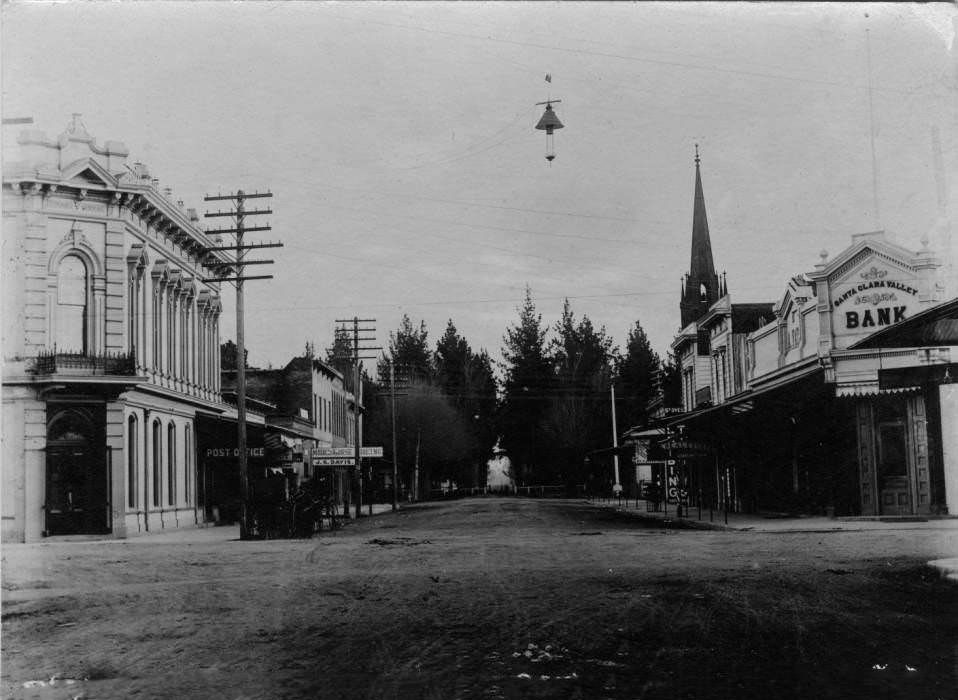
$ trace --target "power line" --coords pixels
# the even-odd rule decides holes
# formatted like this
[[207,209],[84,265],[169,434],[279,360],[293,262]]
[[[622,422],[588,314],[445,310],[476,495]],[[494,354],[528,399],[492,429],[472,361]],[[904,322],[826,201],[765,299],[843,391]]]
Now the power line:
[[[397,301],[367,304],[368,308],[398,308],[443,305],[461,305],[484,304],[521,303],[523,299],[516,297],[507,298],[463,299],[435,299],[427,301]],[[632,292],[622,292],[599,294],[575,295],[536,296],[535,301],[580,300],[596,300],[625,297],[630,298],[660,296],[678,296],[677,288],[668,290]],[[283,311],[291,313],[308,310],[329,310],[349,307],[345,305],[292,306],[286,305],[278,307],[260,307],[256,312],[270,312]],[[735,292],[760,291],[766,291],[773,290],[777,293],[781,291],[780,285],[765,285],[753,287],[736,287]]]
[[366,213],[384,217],[398,217],[448,225],[463,226],[471,228],[484,229],[509,233],[517,233],[558,238],[563,238],[614,243],[622,243],[635,244],[634,240],[626,239],[608,238],[578,234],[567,234],[484,224],[478,224],[453,220],[409,214],[398,214],[394,212],[382,212],[374,210],[335,204],[318,203],[322,206],[361,213]]
[[484,142],[495,137],[514,126],[525,113],[524,110],[517,113],[512,121],[488,137],[484,137],[480,139],[472,145],[468,146],[455,156],[451,156],[434,161],[412,166],[401,168],[403,170],[413,170],[450,163],[488,151],[516,137],[517,136],[510,136],[491,144],[487,145]]
[[[376,194],[391,197],[429,201],[481,208],[560,216],[575,218],[595,219],[633,223],[651,223],[664,224],[665,222],[661,220],[639,219],[631,217],[620,217],[589,213],[537,209],[502,205],[489,204],[473,201],[442,198],[422,195],[388,192],[376,189],[369,189],[327,184],[317,184],[316,187]],[[537,232],[521,231],[529,233]]]
[[[582,49],[578,49],[498,38],[488,35],[482,36],[459,32],[426,28],[412,25],[393,23],[365,18],[359,18],[333,14],[325,16],[344,20],[364,23],[461,38],[481,40],[497,43],[583,55],[658,65],[778,80],[783,80],[818,85],[849,88],[860,90],[868,88],[847,83],[756,71],[738,70],[711,65],[703,65],[658,59],[646,58],[622,54]],[[911,95],[917,89],[875,88],[880,91],[898,94]]]

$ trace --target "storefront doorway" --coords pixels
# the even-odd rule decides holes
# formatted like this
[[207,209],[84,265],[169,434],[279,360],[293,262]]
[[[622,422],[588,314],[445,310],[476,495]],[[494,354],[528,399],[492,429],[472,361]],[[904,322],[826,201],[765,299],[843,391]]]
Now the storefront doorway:
[[879,514],[884,515],[905,515],[913,512],[907,455],[908,451],[904,402],[881,402],[877,408],[877,472],[879,496]]
[[45,535],[104,534],[110,532],[110,508],[108,478],[104,442],[102,438],[104,415],[103,409],[83,407],[53,408],[47,423]]
[[932,512],[932,490],[930,474],[931,449],[926,424],[926,409],[923,395],[916,393],[908,395],[881,395],[871,399],[860,401],[858,405],[859,455],[859,469],[861,480],[862,514],[890,516],[926,515]]

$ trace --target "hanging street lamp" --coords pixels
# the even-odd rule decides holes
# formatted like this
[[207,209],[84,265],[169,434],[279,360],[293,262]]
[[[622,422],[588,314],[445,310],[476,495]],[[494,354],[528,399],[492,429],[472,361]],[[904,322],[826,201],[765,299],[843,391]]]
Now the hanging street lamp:
[[551,163],[555,158],[553,139],[554,130],[563,128],[563,125],[552,108],[552,104],[561,102],[561,100],[548,100],[545,102],[535,103],[538,105],[545,105],[545,111],[534,129],[546,131],[546,151],[545,158]]

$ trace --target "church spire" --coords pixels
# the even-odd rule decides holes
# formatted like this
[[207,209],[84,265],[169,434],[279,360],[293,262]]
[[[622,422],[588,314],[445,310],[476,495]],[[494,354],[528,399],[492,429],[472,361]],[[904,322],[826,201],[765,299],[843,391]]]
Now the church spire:
[[719,297],[719,283],[714,266],[700,168],[700,159],[697,143],[695,149],[695,185],[693,215],[692,240],[690,266],[680,305],[682,327],[700,318]]

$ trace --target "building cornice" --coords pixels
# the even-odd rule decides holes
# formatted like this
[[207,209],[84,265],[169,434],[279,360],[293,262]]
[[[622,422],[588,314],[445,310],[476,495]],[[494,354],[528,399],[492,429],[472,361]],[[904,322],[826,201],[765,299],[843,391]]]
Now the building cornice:
[[[78,203],[85,200],[95,199],[108,205],[126,209],[149,226],[200,259],[207,253],[226,263],[229,259],[220,252],[208,252],[217,245],[186,213],[157,190],[151,182],[138,183],[125,181],[130,175],[113,176],[93,158],[85,158],[71,164],[61,171],[50,172],[14,164],[3,176],[3,185],[22,197],[39,196],[45,199],[52,196],[74,200]],[[100,182],[78,181],[76,177],[87,172],[93,173]]]
[[782,378],[794,373],[798,373],[803,374],[811,370],[809,368],[821,365],[818,355],[813,355],[772,371],[753,379],[749,383],[749,387],[756,390],[763,388],[768,385],[773,385],[779,382]]

